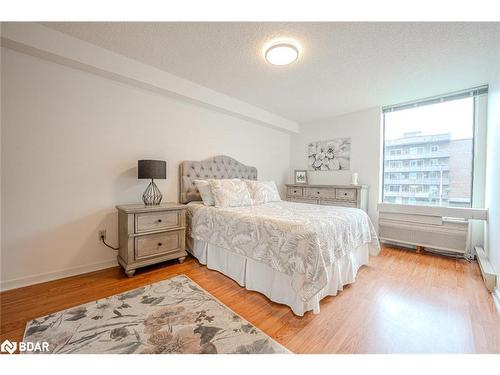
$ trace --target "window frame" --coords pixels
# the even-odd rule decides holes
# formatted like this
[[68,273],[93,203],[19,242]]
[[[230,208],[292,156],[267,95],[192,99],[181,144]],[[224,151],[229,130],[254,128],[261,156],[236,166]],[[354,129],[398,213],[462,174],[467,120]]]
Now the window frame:
[[[482,93],[476,93],[472,95],[473,103],[473,110],[472,119],[473,123],[472,134],[472,148],[471,150],[472,158],[470,196],[470,204],[467,208],[474,208],[474,186],[474,181],[477,157],[476,153],[478,129],[478,118],[477,114],[478,106],[478,97]],[[381,137],[382,157],[382,168],[381,175],[380,202],[384,204],[397,204],[407,206],[417,205],[416,201],[411,203],[410,203],[408,199],[408,203],[402,202],[398,203],[388,202],[384,202],[385,194],[385,172],[386,168],[385,164],[386,160],[385,144],[386,138],[386,112],[382,106],[382,133]],[[433,98],[427,99],[416,100],[412,103],[418,103],[437,104],[449,100],[441,100],[437,101]],[[437,155],[435,158],[428,158],[430,165],[440,165],[440,159]],[[418,204],[418,206],[425,207],[433,207],[454,208],[454,206],[444,206],[428,204]],[[393,106],[394,107],[399,107],[406,106],[401,110],[409,109],[414,107],[417,105],[405,104]],[[458,95],[455,93],[441,95],[441,97],[451,97]],[[488,95],[488,86],[478,88],[482,90]],[[460,97],[453,98],[450,100],[458,100],[466,96],[462,96]],[[469,90],[463,90],[463,92],[474,91],[477,89],[471,89]],[[403,149],[398,149],[401,153],[403,156]],[[430,153],[435,153],[439,152],[439,147],[437,151]],[[431,163],[435,160],[436,164]]]

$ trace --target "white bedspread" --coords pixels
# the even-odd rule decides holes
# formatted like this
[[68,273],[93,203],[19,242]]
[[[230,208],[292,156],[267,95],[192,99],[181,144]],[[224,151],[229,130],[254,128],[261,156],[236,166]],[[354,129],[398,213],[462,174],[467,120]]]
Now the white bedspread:
[[294,290],[303,301],[307,301],[328,284],[327,270],[335,261],[360,246],[366,244],[370,245],[370,255],[378,255],[380,248],[374,228],[367,214],[360,209],[287,202],[282,201],[253,206],[224,208],[217,208],[194,203],[188,205],[188,235],[195,239],[204,241],[268,265],[277,271],[292,276]]

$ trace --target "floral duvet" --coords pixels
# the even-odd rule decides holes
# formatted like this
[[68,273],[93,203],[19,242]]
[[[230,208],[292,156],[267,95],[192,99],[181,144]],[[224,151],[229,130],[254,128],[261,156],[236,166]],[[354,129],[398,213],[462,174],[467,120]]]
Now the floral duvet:
[[328,271],[337,260],[345,256],[358,247],[366,244],[370,246],[370,255],[378,255],[380,248],[374,228],[367,214],[360,209],[299,203],[280,201],[251,206],[223,208],[217,208],[194,202],[188,205],[188,235],[197,240],[201,240],[268,265],[277,271],[291,276],[294,289],[302,301],[307,301],[328,284]]

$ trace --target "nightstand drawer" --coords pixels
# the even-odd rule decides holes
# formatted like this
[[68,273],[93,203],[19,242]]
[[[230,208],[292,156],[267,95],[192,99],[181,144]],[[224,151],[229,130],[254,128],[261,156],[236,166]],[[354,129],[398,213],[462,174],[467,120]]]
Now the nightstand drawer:
[[135,232],[138,233],[167,229],[181,226],[181,215],[183,211],[179,210],[172,210],[174,211],[169,211],[145,213],[140,213],[135,215]]
[[346,200],[355,201],[356,199],[356,190],[354,189],[335,189],[335,198],[341,200]]
[[176,230],[172,231],[153,235],[139,236],[135,238],[135,259],[138,260],[182,251],[183,245],[184,230]]

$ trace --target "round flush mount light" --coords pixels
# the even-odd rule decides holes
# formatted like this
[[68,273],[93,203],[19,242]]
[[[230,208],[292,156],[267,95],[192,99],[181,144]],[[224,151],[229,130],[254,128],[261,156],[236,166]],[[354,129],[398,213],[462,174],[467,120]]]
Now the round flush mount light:
[[268,63],[275,65],[281,66],[290,64],[294,62],[298,59],[299,54],[299,50],[297,46],[290,42],[278,42],[268,47],[265,51],[265,58]]

